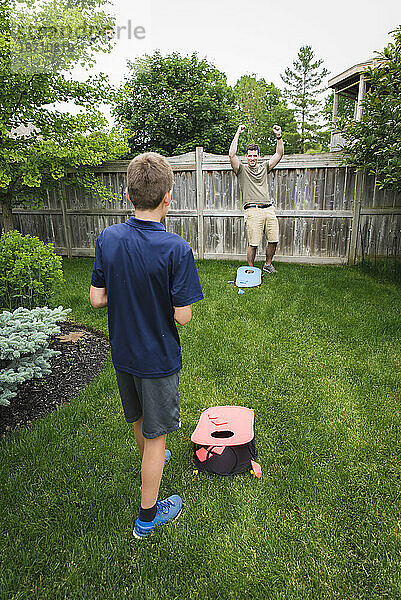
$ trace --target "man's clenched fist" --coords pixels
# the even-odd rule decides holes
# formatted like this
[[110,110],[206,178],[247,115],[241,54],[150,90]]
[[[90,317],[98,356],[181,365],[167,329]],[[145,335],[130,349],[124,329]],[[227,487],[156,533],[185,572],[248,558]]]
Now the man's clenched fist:
[[282,135],[281,132],[281,127],[277,125],[274,125],[273,128],[273,132],[275,133],[276,137],[280,137]]

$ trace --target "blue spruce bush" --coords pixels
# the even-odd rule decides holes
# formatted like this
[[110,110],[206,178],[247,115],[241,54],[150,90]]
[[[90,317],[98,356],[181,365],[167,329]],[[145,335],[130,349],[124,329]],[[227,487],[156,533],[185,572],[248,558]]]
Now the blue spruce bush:
[[33,378],[39,377],[51,373],[50,358],[61,353],[49,348],[49,340],[50,336],[61,332],[57,322],[64,321],[71,309],[65,309],[61,306],[54,309],[44,307],[31,310],[20,307],[12,312],[6,311],[0,313],[0,405],[10,405],[10,399],[17,395],[17,385]]

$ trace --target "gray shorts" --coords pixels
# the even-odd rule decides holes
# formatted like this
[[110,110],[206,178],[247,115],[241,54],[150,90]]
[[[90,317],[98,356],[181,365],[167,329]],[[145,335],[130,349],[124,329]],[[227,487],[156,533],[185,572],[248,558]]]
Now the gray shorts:
[[166,377],[145,379],[128,373],[116,370],[116,375],[125,418],[128,423],[135,422],[143,416],[142,434],[145,438],[152,439],[179,429],[181,425],[180,416],[180,402],[178,389],[179,383],[179,372]]

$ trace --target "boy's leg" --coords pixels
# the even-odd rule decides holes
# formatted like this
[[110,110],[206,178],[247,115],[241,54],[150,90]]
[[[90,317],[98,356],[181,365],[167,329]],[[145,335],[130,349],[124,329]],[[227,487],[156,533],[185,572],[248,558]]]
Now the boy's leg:
[[[140,452],[141,458],[143,458],[145,439],[142,432],[143,426],[143,417],[139,417],[141,418],[133,423],[135,437],[139,452]],[[164,463],[164,467],[171,459],[171,453],[169,450],[165,450]]]
[[142,483],[141,502],[139,517],[136,521],[133,532],[134,537],[139,538],[146,537],[152,533],[156,527],[170,522],[180,515],[183,504],[182,499],[177,495],[170,496],[164,500],[158,498],[164,464],[169,460],[165,446],[167,434],[180,428],[180,413],[178,387],[179,379],[179,373],[176,374],[162,378],[144,379],[137,381],[138,388],[143,414],[138,417],[134,429],[139,450],[143,447],[141,474]]
[[144,451],[144,447],[145,439],[142,432],[143,417],[139,417],[141,418],[134,422],[134,433],[137,444],[141,457],[142,459],[143,457]]
[[[145,423],[145,434],[152,435],[152,429],[158,431],[174,431],[180,427],[178,386],[179,372],[161,380],[143,380],[127,373],[116,371],[117,379],[125,416],[128,423],[133,423],[135,437],[142,460],[141,471],[142,487],[140,512],[134,528],[134,536],[138,538],[145,537],[154,531],[155,527],[169,522],[179,516],[182,508],[182,500],[178,495],[171,496],[163,501],[158,499],[159,490],[164,466],[170,459],[171,453],[165,450],[166,434],[158,435],[154,438],[144,437],[143,432]],[[168,409],[166,415],[160,414],[160,407],[166,405]],[[162,421],[167,416],[167,422]]]
[[166,435],[161,436],[153,439],[144,438],[144,448],[142,460],[141,474],[142,480],[141,508],[148,509],[155,506],[158,496],[164,466],[165,454],[165,449]]

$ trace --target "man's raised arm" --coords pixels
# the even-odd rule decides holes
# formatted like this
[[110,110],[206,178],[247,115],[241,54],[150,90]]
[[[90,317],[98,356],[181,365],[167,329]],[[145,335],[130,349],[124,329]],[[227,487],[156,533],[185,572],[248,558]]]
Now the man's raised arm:
[[229,151],[229,155],[230,161],[232,168],[237,175],[237,173],[240,165],[240,161],[236,155],[239,137],[240,134],[245,130],[245,126],[244,125],[240,125],[231,143]]
[[273,125],[273,130],[276,136],[277,143],[276,150],[275,154],[270,158],[269,163],[269,170],[272,170],[278,163],[284,155],[284,146],[282,138],[281,127],[277,125]]

